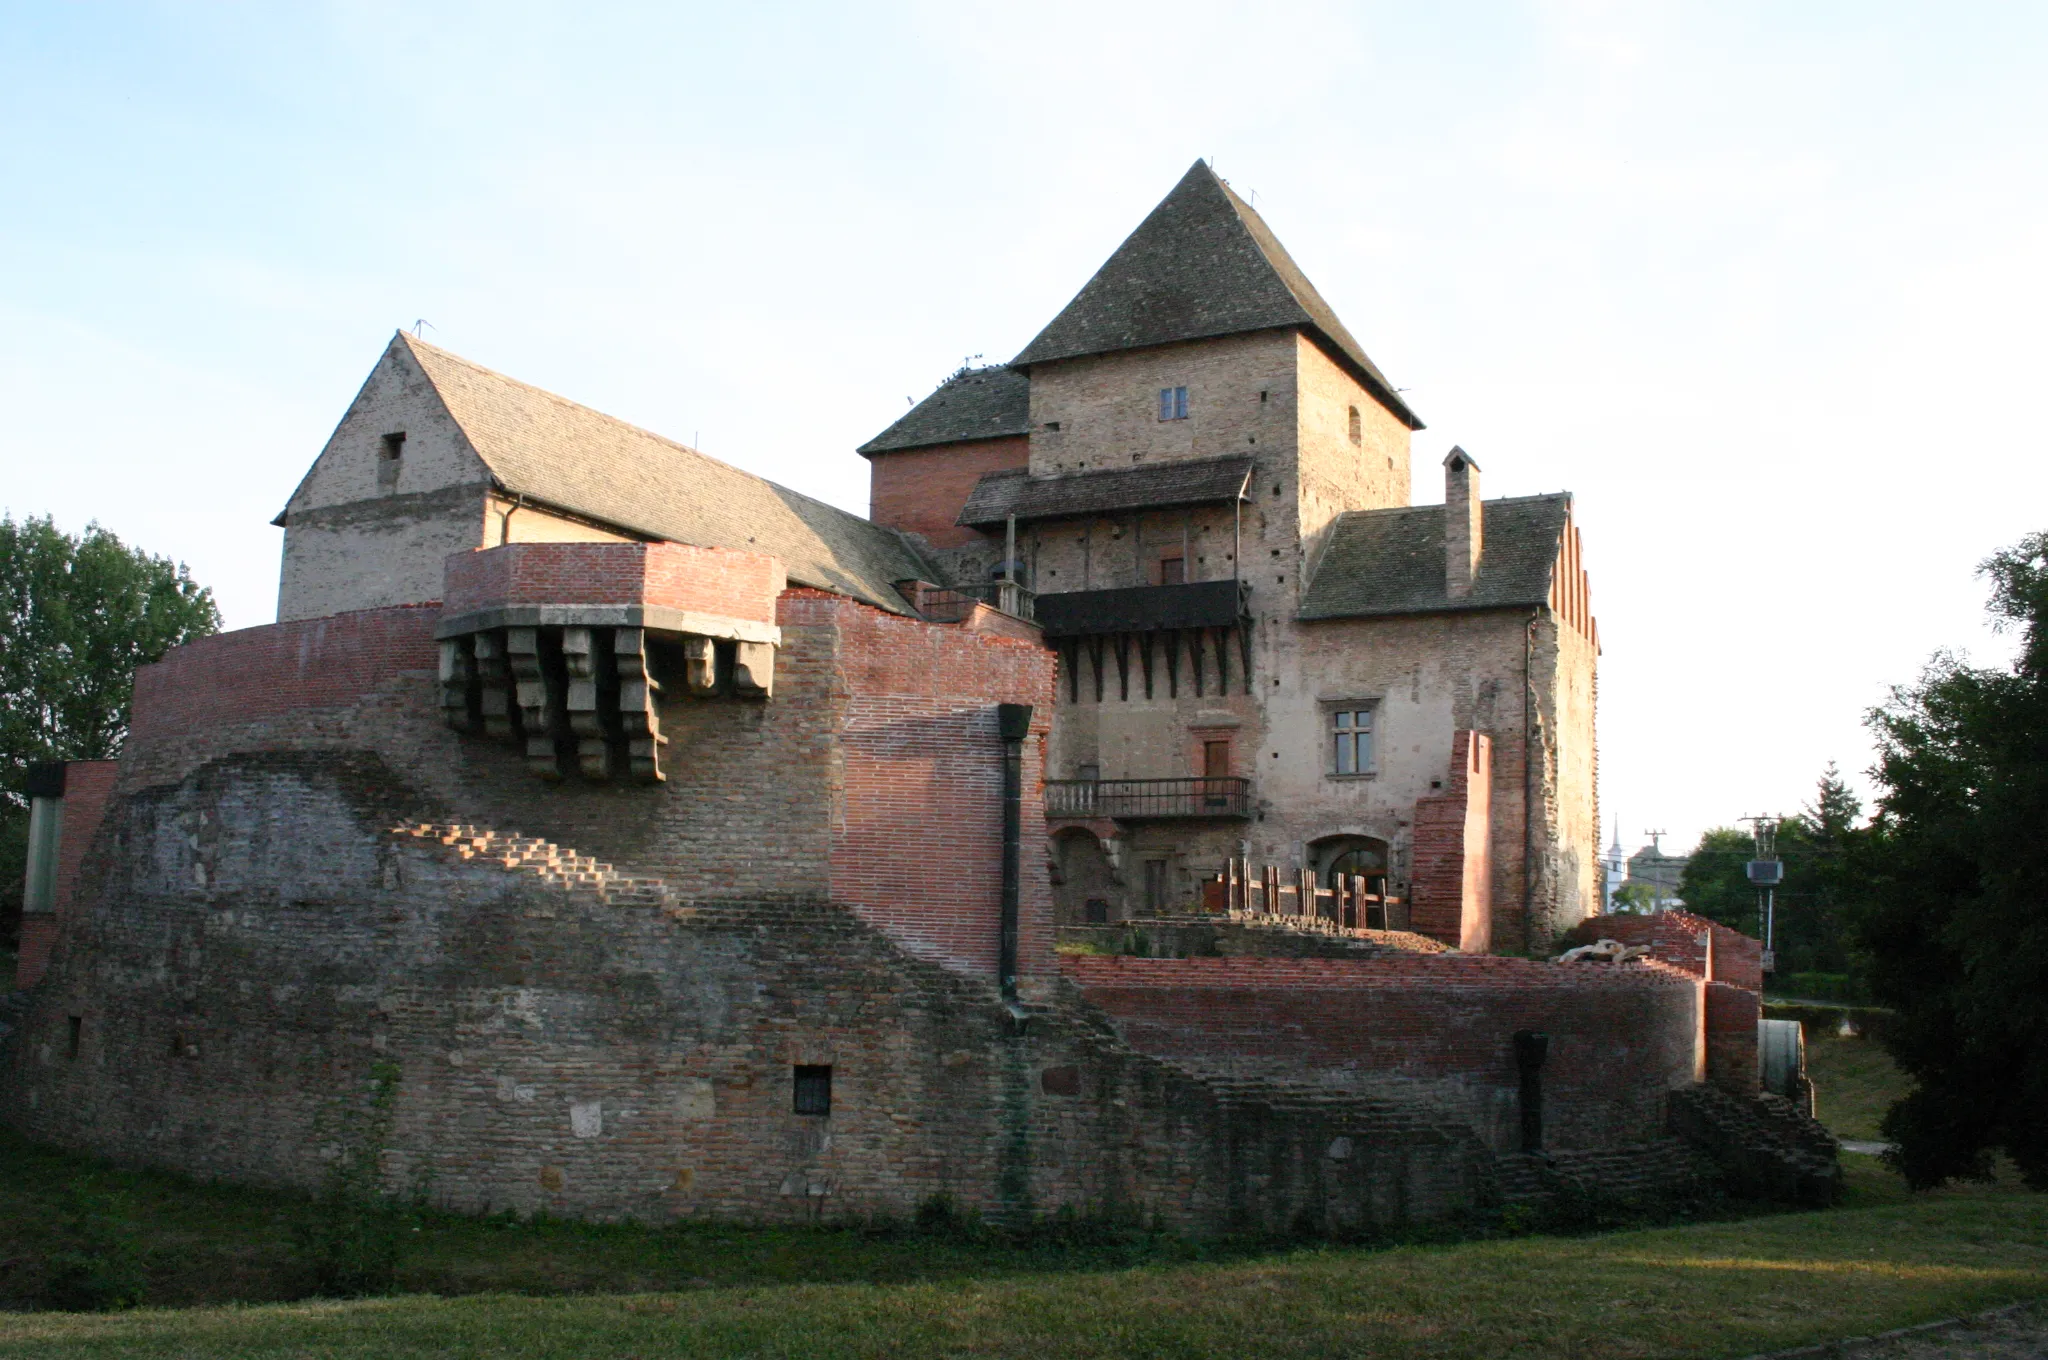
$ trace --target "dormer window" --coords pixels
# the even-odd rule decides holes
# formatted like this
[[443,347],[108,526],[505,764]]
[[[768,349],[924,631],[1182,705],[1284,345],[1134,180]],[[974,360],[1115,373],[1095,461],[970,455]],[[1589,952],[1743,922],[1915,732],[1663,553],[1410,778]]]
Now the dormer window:
[[1184,386],[1159,389],[1159,419],[1162,421],[1187,419],[1189,414],[1188,389]]
[[377,472],[379,490],[386,492],[395,490],[402,466],[403,450],[407,435],[403,432],[394,432],[382,435]]

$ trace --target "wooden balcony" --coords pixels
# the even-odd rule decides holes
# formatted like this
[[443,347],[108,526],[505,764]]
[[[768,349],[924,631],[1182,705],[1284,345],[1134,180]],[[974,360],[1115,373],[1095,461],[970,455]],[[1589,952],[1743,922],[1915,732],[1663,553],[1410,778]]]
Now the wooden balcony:
[[1251,780],[1233,777],[1188,777],[1159,779],[1046,780],[1046,815],[1048,819],[1186,820],[1193,819],[1247,820],[1252,814]]

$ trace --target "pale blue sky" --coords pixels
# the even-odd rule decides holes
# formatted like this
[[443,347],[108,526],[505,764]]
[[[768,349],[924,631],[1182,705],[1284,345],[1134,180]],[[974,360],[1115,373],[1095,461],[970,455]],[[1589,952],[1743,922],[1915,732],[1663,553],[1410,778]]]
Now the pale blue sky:
[[1200,155],[1248,195],[1429,426],[1415,440],[1418,499],[1440,498],[1436,462],[1454,441],[1481,460],[1488,495],[1576,491],[1606,650],[1601,677],[1603,798],[1630,841],[1799,804],[1825,760],[1868,764],[1860,713],[1943,645],[1994,657],[1973,564],[2048,518],[2036,393],[2047,356],[2045,8],[2036,5],[1708,4],[626,6],[593,4],[10,4],[0,21],[0,507],[87,522],[189,562],[239,627],[273,616],[280,507],[395,327],[426,318],[433,342],[837,503],[865,510],[866,465],[851,452],[967,356],[1010,357]]

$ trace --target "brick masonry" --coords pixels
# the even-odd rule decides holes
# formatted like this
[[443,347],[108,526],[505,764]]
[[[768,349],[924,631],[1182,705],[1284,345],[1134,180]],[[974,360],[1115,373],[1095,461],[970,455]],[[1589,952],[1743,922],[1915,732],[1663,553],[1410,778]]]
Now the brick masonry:
[[1516,1147],[1518,1076],[1511,1037],[1518,1028],[1545,1031],[1552,1038],[1543,1077],[1547,1136],[1560,1148],[1599,1148],[1652,1140],[1665,1128],[1665,1095],[1693,1083],[1698,990],[1689,978],[1659,965],[1609,970],[1494,957],[1394,953],[1367,959],[1068,957],[1064,966],[1085,997],[1111,1015],[1119,1033],[1141,1050],[1200,1069],[1282,1072],[1387,1098],[1415,1099],[1455,1116],[1498,1152]]
[[61,919],[70,915],[87,854],[117,780],[119,765],[116,761],[71,762],[66,766],[63,803],[63,822],[59,839],[52,913],[25,913],[22,920],[15,986],[31,988],[45,972]]
[[871,487],[869,519],[919,535],[932,548],[947,549],[979,542],[981,535],[955,523],[978,479],[987,473],[1025,467],[1029,457],[1029,441],[1024,435],[869,455]]
[[496,606],[523,604],[639,604],[761,622],[773,622],[777,599],[788,583],[780,561],[768,555],[671,543],[608,543],[554,542],[513,544],[450,555],[444,565],[443,611],[451,616]]

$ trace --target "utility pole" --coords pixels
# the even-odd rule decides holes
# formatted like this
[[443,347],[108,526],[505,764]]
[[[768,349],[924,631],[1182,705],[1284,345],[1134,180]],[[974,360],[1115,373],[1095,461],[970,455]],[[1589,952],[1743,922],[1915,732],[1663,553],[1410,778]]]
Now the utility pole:
[[1782,818],[1774,815],[1744,817],[1737,820],[1751,824],[1756,856],[1746,866],[1748,880],[1759,889],[1759,909],[1763,932],[1762,972],[1775,972],[1774,925],[1775,888],[1782,882],[1783,866],[1775,854],[1775,835]]

